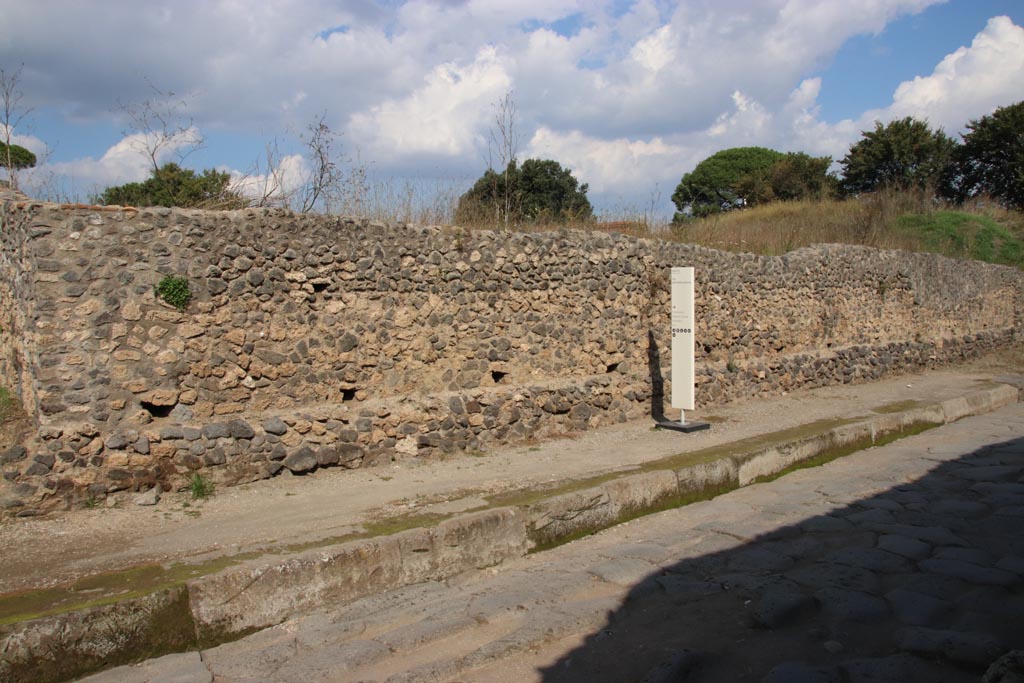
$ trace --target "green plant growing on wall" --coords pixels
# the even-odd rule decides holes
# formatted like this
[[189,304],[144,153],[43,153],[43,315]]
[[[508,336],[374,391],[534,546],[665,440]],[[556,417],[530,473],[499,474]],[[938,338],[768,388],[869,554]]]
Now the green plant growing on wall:
[[187,279],[183,277],[172,276],[167,275],[154,287],[155,295],[180,311],[184,311],[188,306],[192,298],[192,294]]

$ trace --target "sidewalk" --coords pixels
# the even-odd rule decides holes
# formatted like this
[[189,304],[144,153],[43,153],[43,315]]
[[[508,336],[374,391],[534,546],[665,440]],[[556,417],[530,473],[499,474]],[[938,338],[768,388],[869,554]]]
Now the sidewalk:
[[[408,558],[418,558],[430,575],[501,562],[538,546],[553,545],[632,516],[710,495],[718,485],[744,485],[759,475],[773,475],[798,460],[881,436],[897,436],[1017,400],[1012,354],[1009,362],[991,358],[965,367],[906,375],[866,385],[829,387],[697,411],[692,417],[712,422],[712,430],[687,435],[653,429],[650,422],[632,423],[579,436],[427,463],[405,462],[388,467],[355,471],[325,470],[306,477],[284,477],[217,492],[205,501],[190,501],[185,493],[167,495],[154,507],[143,507],[126,500],[118,508],[78,510],[52,517],[16,520],[0,525],[0,587],[0,635],[35,615],[67,612],[174,589],[186,583],[193,619],[212,618],[207,627],[194,626],[201,636],[215,638],[276,623],[302,609],[302,599],[279,597],[281,586],[268,581],[268,588],[281,603],[243,611],[244,598],[233,609],[247,612],[243,620],[213,604],[218,591],[232,590],[240,576],[279,576],[287,565],[294,581],[307,570],[320,581],[325,571],[313,558],[337,565],[342,548],[359,547],[351,552],[392,552],[387,544],[373,539],[397,538],[395,580],[410,583],[418,577]],[[337,594],[338,586],[325,579],[311,590]],[[410,547],[410,538],[427,537],[428,548]],[[444,554],[449,547],[459,547],[462,555]],[[449,534],[448,545],[440,543],[438,534]]]

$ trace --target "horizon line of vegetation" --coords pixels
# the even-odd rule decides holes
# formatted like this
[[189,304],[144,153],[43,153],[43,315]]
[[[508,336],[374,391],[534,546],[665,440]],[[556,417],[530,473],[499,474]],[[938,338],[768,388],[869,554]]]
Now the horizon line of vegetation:
[[[277,139],[267,144],[263,155],[241,179],[211,168],[199,172],[182,166],[185,158],[204,144],[191,120],[183,116],[188,103],[153,87],[154,96],[140,103],[121,106],[139,153],[149,159],[150,177],[143,181],[111,186],[89,199],[103,205],[212,208],[284,207],[303,213],[347,214],[377,219],[459,226],[468,229],[536,230],[569,227],[615,231],[632,235],[691,242],[728,250],[779,253],[818,242],[840,242],[923,251],[1023,267],[1024,200],[1024,101],[998,108],[991,114],[968,122],[959,142],[913,117],[878,123],[851,146],[835,171],[832,157],[758,147],[737,147],[717,151],[683,175],[671,197],[676,210],[670,222],[655,215],[661,194],[655,189],[648,204],[597,215],[588,198],[589,187],[556,160],[531,158],[520,162],[516,104],[511,90],[495,103],[484,174],[462,193],[453,182],[425,197],[415,185],[372,182],[367,165],[346,157],[323,112],[298,135],[308,173],[297,179],[287,175]],[[18,112],[20,69],[12,74],[0,69],[0,95],[4,98],[0,163],[15,190],[19,171],[36,166],[36,155],[11,141],[13,129],[28,112]],[[160,163],[170,149],[177,149],[178,162]]]

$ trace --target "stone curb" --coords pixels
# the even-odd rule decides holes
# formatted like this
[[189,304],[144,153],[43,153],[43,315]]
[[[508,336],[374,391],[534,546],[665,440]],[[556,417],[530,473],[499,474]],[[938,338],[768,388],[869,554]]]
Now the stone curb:
[[553,495],[538,501],[461,515],[431,527],[417,528],[387,536],[354,541],[283,556],[267,556],[143,596],[0,627],[0,679],[12,683],[61,681],[120,664],[230,641],[332,602],[342,603],[414,583],[447,578],[467,570],[485,568],[533,552],[549,548],[634,518],[709,497],[780,474],[801,463],[828,460],[966,417],[991,411],[1020,400],[1018,388],[1002,384],[938,403],[895,413],[871,415],[800,438],[674,467],[656,461],[642,473],[622,475],[592,487]]

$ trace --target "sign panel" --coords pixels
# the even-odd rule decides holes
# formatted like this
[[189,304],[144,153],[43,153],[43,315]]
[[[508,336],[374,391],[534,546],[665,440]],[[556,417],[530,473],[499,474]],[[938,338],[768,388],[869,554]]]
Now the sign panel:
[[671,342],[672,364],[671,383],[672,381],[671,406],[682,411],[695,409],[694,344],[695,323],[694,318],[694,267],[672,267],[671,272]]

